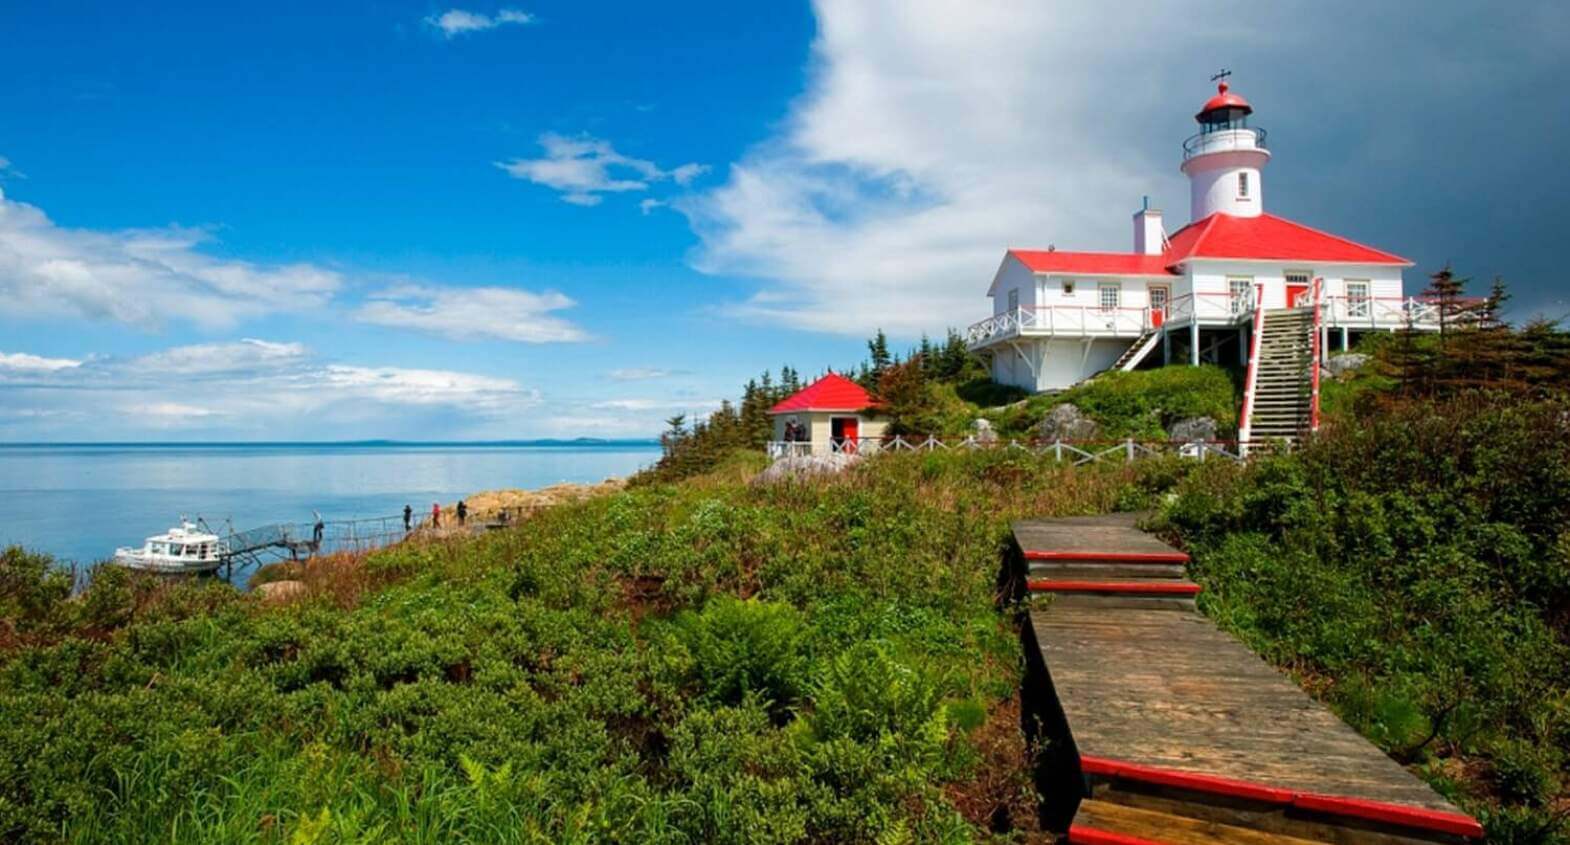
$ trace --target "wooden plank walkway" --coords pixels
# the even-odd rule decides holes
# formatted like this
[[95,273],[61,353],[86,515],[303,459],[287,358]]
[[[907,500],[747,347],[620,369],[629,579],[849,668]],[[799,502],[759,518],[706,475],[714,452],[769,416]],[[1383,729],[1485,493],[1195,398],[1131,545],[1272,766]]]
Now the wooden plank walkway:
[[[1049,603],[1029,611],[1029,622],[1086,775],[1094,779],[1144,772],[1177,784],[1186,777],[1246,795],[1252,787],[1260,800],[1300,808],[1319,800],[1318,810],[1388,820],[1409,808],[1415,824],[1463,829],[1470,821],[1443,798],[1353,730],[1289,679],[1196,611],[1135,593],[1091,595],[1054,591]],[[1139,566],[1163,566],[1162,583],[1188,583],[1169,556],[1182,554],[1137,528],[1131,515],[1017,522],[1014,531],[1035,592],[1067,570],[1088,581],[1097,565],[1121,588],[1136,590]],[[1358,802],[1392,806],[1363,808]]]

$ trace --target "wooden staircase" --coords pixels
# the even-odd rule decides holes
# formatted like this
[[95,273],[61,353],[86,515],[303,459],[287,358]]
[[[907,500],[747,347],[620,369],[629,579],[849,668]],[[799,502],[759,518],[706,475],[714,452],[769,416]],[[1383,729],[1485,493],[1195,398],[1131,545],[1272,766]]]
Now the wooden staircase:
[[1159,327],[1145,331],[1128,347],[1109,369],[1109,371],[1131,371],[1160,345],[1162,333]]
[[1289,834],[1235,825],[1164,811],[1160,811],[1104,800],[1087,800],[1082,803],[1065,839],[1074,845],[1324,845],[1325,839],[1294,836]]
[[[1083,542],[1092,543],[1084,550],[1077,550],[1071,545],[1050,550],[1024,550],[1025,586],[1032,595],[1051,594],[1058,606],[1088,605],[1103,609],[1158,609],[1193,610],[1201,587],[1186,577],[1184,569],[1189,556],[1151,538],[1145,543],[1110,545],[1096,542],[1102,531],[1101,518],[1086,518],[1081,525],[1074,517],[1058,520],[1060,526],[1066,525]],[[1030,533],[1032,528],[1025,526],[1015,530]]]
[[1311,419],[1313,313],[1311,308],[1268,309],[1264,315],[1257,355],[1250,365],[1256,369],[1254,392],[1247,417],[1240,426],[1251,443],[1275,440],[1294,442],[1309,428]]

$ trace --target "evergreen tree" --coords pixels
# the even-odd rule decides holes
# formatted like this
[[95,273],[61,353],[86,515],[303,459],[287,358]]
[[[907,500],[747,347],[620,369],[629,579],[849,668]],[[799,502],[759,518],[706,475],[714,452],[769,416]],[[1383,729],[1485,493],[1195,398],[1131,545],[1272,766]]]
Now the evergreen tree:
[[882,329],[878,329],[874,337],[868,341],[869,355],[869,375],[874,382],[879,378],[887,368],[893,364],[894,360],[890,353],[886,335]]

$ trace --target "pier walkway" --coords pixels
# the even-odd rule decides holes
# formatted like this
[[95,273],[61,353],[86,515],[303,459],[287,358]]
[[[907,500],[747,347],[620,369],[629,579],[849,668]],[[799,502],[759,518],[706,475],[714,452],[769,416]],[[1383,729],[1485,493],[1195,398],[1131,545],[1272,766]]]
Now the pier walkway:
[[1028,648],[1025,705],[1047,743],[1036,775],[1046,798],[1044,821],[1069,835],[1069,841],[1099,845],[1207,842],[1268,843],[1364,843],[1461,842],[1481,836],[1481,828],[1280,673],[1193,608],[1200,587],[1184,576],[1185,554],[1136,529],[1133,515],[1016,522],[1010,576],[1016,598],[1052,596],[1028,605],[1022,638]]

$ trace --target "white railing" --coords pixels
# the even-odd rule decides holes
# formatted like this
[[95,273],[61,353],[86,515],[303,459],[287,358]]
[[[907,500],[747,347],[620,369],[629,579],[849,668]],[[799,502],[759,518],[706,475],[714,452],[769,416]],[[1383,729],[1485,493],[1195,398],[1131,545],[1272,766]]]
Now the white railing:
[[1000,313],[971,325],[966,332],[967,343],[972,348],[1010,337],[1023,335],[1036,336],[1101,337],[1137,337],[1154,326],[1159,320],[1150,308],[1049,305],[1032,307],[1021,307]]
[[1256,293],[1256,286],[1250,286],[1247,290],[1236,293],[1224,292],[1204,292],[1185,294],[1172,299],[1167,309],[1166,325],[1187,325],[1197,321],[1203,324],[1231,324],[1250,318],[1262,293]]
[[1372,297],[1325,296],[1323,302],[1323,324],[1330,328],[1346,328],[1389,329],[1409,327],[1423,329],[1438,329],[1440,322],[1440,308],[1436,303],[1414,297]]
[[818,444],[808,441],[771,441],[766,444],[767,455],[776,460],[787,457],[838,454],[868,456],[893,452],[967,451],[986,449],[1008,449],[1025,450],[1038,455],[1050,454],[1058,461],[1070,461],[1076,465],[1107,461],[1131,462],[1139,458],[1170,454],[1201,460],[1214,456],[1242,461],[1244,452],[1237,441],[1206,440],[1184,441],[1143,441],[1134,439],[1079,441],[1050,440],[984,439],[973,436],[962,438],[912,437],[895,436],[887,438],[841,438]]

